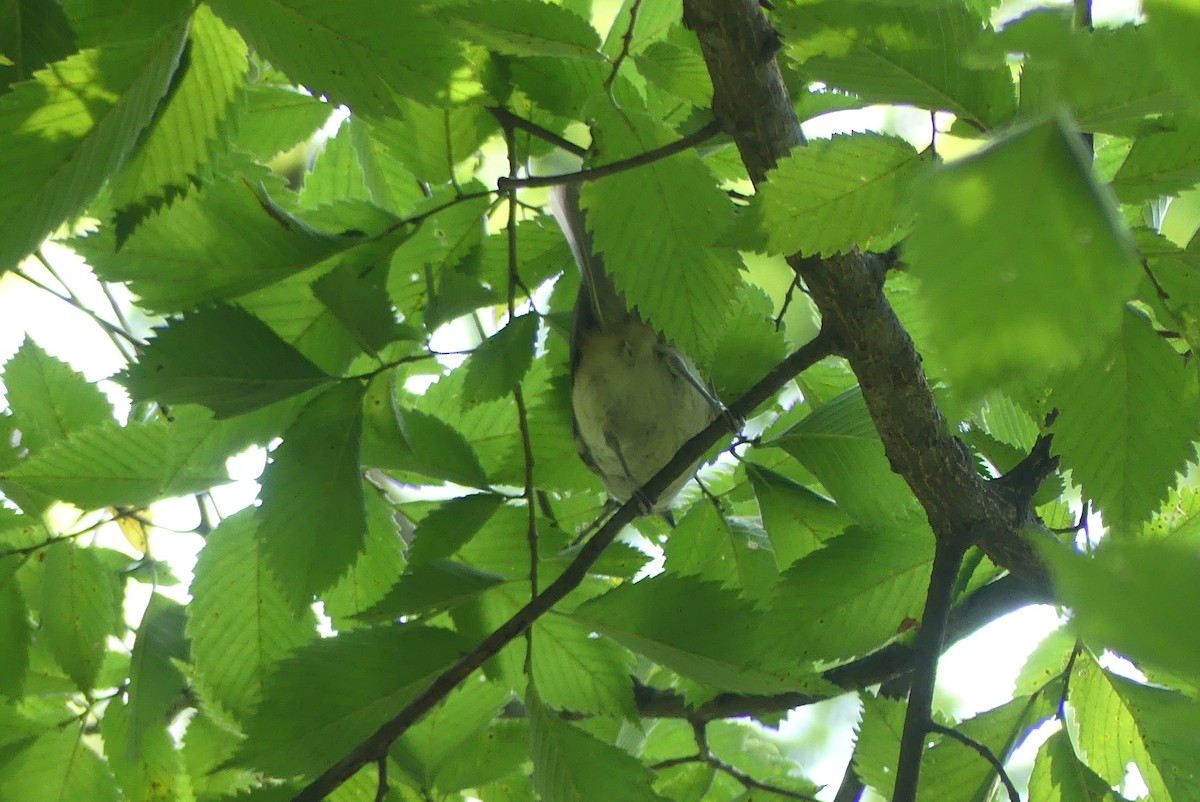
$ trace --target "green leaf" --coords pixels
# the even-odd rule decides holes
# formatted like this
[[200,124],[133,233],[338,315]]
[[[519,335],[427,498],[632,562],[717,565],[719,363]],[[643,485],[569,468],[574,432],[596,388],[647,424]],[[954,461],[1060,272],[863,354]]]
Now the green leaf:
[[980,413],[980,418],[988,434],[1005,444],[1025,452],[1032,448],[1039,433],[1039,428],[1027,411],[1002,392],[990,392],[984,398],[984,403]]
[[1015,682],[1015,695],[1029,695],[1045,689],[1048,684],[1056,682],[1064,673],[1072,657],[1074,650],[1079,644],[1077,637],[1068,627],[1061,626],[1050,633],[1035,647],[1023,664]]
[[374,356],[395,337],[397,326],[395,316],[384,289],[385,272],[380,269],[369,269],[365,272],[355,264],[347,263],[323,276],[312,285],[313,293],[354,337],[359,346]]
[[703,56],[697,47],[687,47],[673,41],[659,41],[652,43],[634,57],[639,72],[648,81],[674,97],[679,98],[699,108],[711,107],[713,91],[710,77]]
[[57,802],[117,802],[119,796],[113,777],[103,760],[86,742],[79,726],[69,726],[59,729],[53,729],[39,736],[32,744],[17,752],[0,772],[0,798],[15,800],[53,800]]
[[[495,119],[478,105],[472,104],[447,108],[419,103],[412,100],[398,100],[398,114],[386,119],[375,119],[363,125],[361,134],[356,138],[357,150],[361,160],[369,144],[377,161],[376,166],[392,176],[389,191],[399,189],[394,180],[425,181],[438,186],[457,181],[455,167],[476,154],[488,136],[498,131]],[[489,207],[490,199],[484,198],[453,204],[421,224],[421,229],[436,236],[439,229],[453,235],[433,244],[453,251],[456,247],[454,230],[460,220],[479,230],[482,209]],[[439,207],[454,197],[443,190],[428,196],[421,194],[411,198],[411,206],[417,209]],[[483,187],[470,185],[460,188],[465,192],[472,192]],[[471,210],[477,210],[472,221]],[[355,123],[351,120],[352,136]]]
[[547,615],[538,620],[533,627],[531,660],[533,680],[544,702],[556,710],[588,715],[621,716],[631,721],[636,720],[638,715],[634,700],[631,674],[633,661],[631,655],[610,640],[592,637],[589,630],[563,616]]
[[399,461],[411,459],[408,464],[415,470],[429,476],[456,482],[472,487],[483,488],[488,486],[487,477],[471,444],[464,434],[433,415],[414,409],[397,409],[394,418],[401,433],[404,450],[409,453],[398,455]]
[[1176,195],[1200,183],[1200,119],[1193,116],[1179,117],[1170,130],[1145,134],[1137,138],[1124,161],[1113,178],[1112,185],[1118,196],[1124,203],[1138,203],[1165,195]]
[[1104,671],[1088,653],[1081,653],[1076,659],[1070,680],[1068,701],[1077,729],[1073,738],[1078,753],[1083,756],[1085,763],[1111,787],[1118,787],[1124,782],[1131,763],[1135,765],[1154,799],[1171,800],[1160,772],[1147,748],[1147,742],[1134,711],[1117,690],[1124,681]]
[[1187,98],[1179,84],[1174,84],[1155,58],[1146,56],[1154,48],[1143,25],[1097,26],[1089,31],[1073,24],[1069,8],[1034,10],[1004,29],[997,37],[1003,51],[1024,53],[1020,90],[1022,115],[1030,117],[1052,113],[1066,105],[1084,130],[1110,132],[1127,136],[1139,132],[1146,116],[1183,111]]
[[61,440],[71,433],[112,419],[112,406],[99,389],[65,363],[49,355],[27,337],[18,351],[5,365],[3,377],[10,411],[16,416],[21,432],[21,445],[35,452],[48,444]]
[[382,599],[397,581],[405,568],[408,530],[402,529],[398,519],[400,514],[382,494],[367,489],[365,493],[367,520],[367,531],[364,549],[347,574],[321,596],[325,611],[338,631],[344,631],[358,625],[354,618]]
[[246,110],[240,120],[236,136],[238,146],[263,161],[291,148],[309,138],[325,124],[334,108],[331,104],[289,86],[267,85],[253,85],[245,88]]
[[[185,41],[187,24],[177,24],[154,38],[84,50],[44,68],[0,98],[0,175],[4,175],[7,189],[0,201],[0,272],[9,269],[37,247],[61,222],[81,211],[134,146],[167,89]],[[137,0],[129,9],[158,5],[160,9],[170,9],[178,22],[191,6],[179,0],[158,4],[148,0]]]
[[146,307],[165,311],[186,310],[205,303],[233,298],[273,284],[361,243],[363,238],[320,233],[273,203],[255,178],[227,176],[200,190],[190,193],[145,219],[119,247],[109,229],[71,243],[106,281],[127,282]]
[[[711,352],[715,341],[733,310],[741,263],[736,253],[716,246],[719,237],[732,221],[732,205],[698,156],[688,151],[636,170],[623,172],[582,186],[581,197],[597,252],[602,254],[605,268],[629,303],[666,335],[702,362]],[[650,117],[627,110],[620,114],[603,106],[595,111],[601,122],[594,135],[603,143],[602,161],[611,161],[665,144],[677,137]]]
[[45,67],[49,63],[62,59],[76,50],[75,35],[66,14],[60,5],[39,0],[20,0],[0,8],[0,52],[12,57],[0,66],[0,91],[7,91],[10,85]]
[[887,796],[894,785],[894,776],[905,712],[904,701],[870,694],[861,694],[863,708],[862,719],[859,725],[856,748],[852,758],[855,771],[864,784],[876,789]]
[[159,422],[131,423],[124,427],[111,422],[78,431],[14,466],[0,475],[0,480],[10,481],[23,488],[88,509],[110,506],[143,506],[161,497],[184,494],[225,482],[229,477],[221,458],[185,464],[178,459],[182,453],[201,453],[192,450],[201,444],[172,425]]
[[950,111],[977,128],[990,128],[1011,118],[1015,105],[1010,69],[1001,62],[985,67],[970,62],[968,48],[985,34],[977,18],[958,4],[932,8],[904,8],[871,3],[829,1],[791,5],[772,17],[782,30],[787,53],[799,62],[807,78],[855,93],[872,103],[909,104],[932,110]]
[[533,763],[533,787],[543,799],[559,802],[584,802],[600,799],[639,801],[661,799],[652,791],[653,772],[626,752],[562,720],[543,705],[532,685],[525,704],[530,720],[531,755]]
[[[352,118],[342,124],[348,125],[365,183],[373,202],[395,214],[402,215],[409,213],[418,203],[425,199],[420,183],[391,148],[391,142],[382,141],[377,135],[377,129],[360,118]],[[442,128],[448,139],[455,131],[453,124],[461,112],[478,111],[477,107],[468,106],[450,110],[446,116],[452,125]]]
[[1104,781],[1079,760],[1073,749],[1068,735],[1060,730],[1052,735],[1039,750],[1035,760],[1029,782],[1029,798],[1047,802],[1115,802],[1118,798]]
[[[29,667],[29,652],[32,634],[28,608],[16,577],[17,561],[10,559],[0,562],[0,643],[6,646],[0,652],[0,697],[20,698],[23,694]],[[0,737],[0,748],[5,743]],[[5,542],[1,534],[0,542]]]
[[357,382],[347,381],[329,388],[310,402],[283,435],[283,442],[274,452],[262,480],[259,533],[268,565],[280,582],[281,590],[296,609],[308,606],[313,595],[333,585],[353,563],[362,550],[366,533],[366,514],[359,454],[362,420],[363,386]]
[[755,693],[764,693],[797,688],[796,679],[763,667],[761,659],[770,643],[761,628],[747,627],[743,623],[755,619],[754,608],[733,591],[699,578],[662,575],[623,585],[578,607],[570,616],[577,621],[680,674],[721,689]]
[[494,400],[505,396],[518,386],[532,363],[535,341],[538,329],[538,317],[533,314],[525,314],[512,319],[503,327],[476,348],[466,367],[467,372],[463,384],[463,404],[472,404]]
[[214,0],[210,5],[216,13],[237,30],[266,59],[315,92],[325,94],[359,112],[385,114],[394,109],[394,94],[430,103],[447,101],[471,91],[474,82],[456,73],[465,66],[456,41],[422,6],[407,7],[403,14],[386,13],[366,0],[331,5],[321,0]]
[[186,662],[190,655],[184,632],[186,613],[184,606],[155,592],[146,608],[130,660],[130,686],[128,690],[128,733],[127,756],[133,760],[140,757],[146,736],[162,731],[170,718],[169,714],[187,690],[187,682],[174,661]]
[[[462,742],[440,766],[434,780],[435,786],[447,794],[458,790],[475,789],[481,798],[490,800],[507,798],[488,794],[484,788],[486,784],[519,771],[529,759],[529,726],[525,720],[500,720],[494,722],[486,731]],[[528,789],[527,775],[522,772],[501,788],[514,793],[513,798],[524,792],[531,801],[532,791]],[[414,729],[421,728],[420,722]]]
[[565,60],[546,57],[527,57],[512,59],[512,83],[527,94],[537,107],[554,114],[574,118],[589,99],[603,90],[603,84],[610,72],[610,65],[590,60]]
[[134,737],[130,720],[132,714],[121,698],[109,701],[99,726],[109,767],[115,775],[126,800],[138,800],[142,802],[159,802],[176,798],[185,780],[181,777],[183,766],[173,740],[167,729],[167,716],[161,716],[158,721],[145,723],[156,725]]
[[952,379],[966,395],[978,394],[1011,377],[1039,379],[1051,370],[1077,365],[1092,345],[1119,330],[1123,302],[1132,294],[1138,275],[1130,243],[1108,195],[1099,187],[1074,130],[1061,116],[1011,135],[981,153],[945,167],[928,182],[918,206],[917,222],[907,243],[906,256],[921,284],[930,317],[930,339]]
[[258,701],[276,663],[292,651],[316,637],[316,622],[311,610],[296,616],[271,573],[267,569],[257,533],[257,510],[250,508],[225,519],[209,536],[197,562],[191,592],[186,633],[191,642],[192,660],[204,698],[243,722]]
[[219,419],[250,411],[328,383],[332,378],[284,341],[262,321],[238,307],[222,305],[200,309],[164,327],[143,351],[140,360],[119,375],[135,401],[154,400],[164,403],[198,403],[209,407]]
[[1200,436],[1200,423],[1195,414],[1198,397],[1195,371],[1186,366],[1183,358],[1156,334],[1150,321],[1140,312],[1127,308],[1113,348],[1097,353],[1059,384],[1052,396],[1052,405],[1061,411],[1053,426],[1054,436],[1052,447],[1087,495],[1096,502],[1111,533],[1123,537],[1132,536],[1166,496],[1175,479],[1195,453],[1192,441]]
[[318,209],[324,205],[349,200],[370,200],[370,192],[366,186],[356,150],[352,143],[350,126],[342,124],[334,136],[326,140],[314,166],[305,174],[299,201],[304,207]]
[[778,445],[799,461],[815,475],[845,514],[864,526],[886,530],[905,526],[906,522],[920,517],[918,504],[904,480],[892,471],[859,388],[853,387],[826,403],[768,443]]
[[463,603],[502,583],[503,577],[456,562],[434,560],[417,564],[403,574],[395,585],[375,604],[359,616],[370,621],[386,620],[446,610]]
[[795,563],[781,578],[770,606],[771,620],[781,630],[763,635],[765,641],[773,643],[776,652],[790,661],[807,661],[841,659],[868,653],[919,622],[933,557],[934,539],[926,527],[918,525],[908,530],[881,531],[857,526],[830,541],[827,545]]
[[446,7],[440,17],[448,26],[469,40],[500,53],[518,56],[543,56],[600,59],[598,34],[585,19],[565,7],[535,0],[511,0],[501,5],[489,0],[475,0]]
[[1193,602],[1200,604],[1200,559],[1193,548],[1172,542],[1106,542],[1090,557],[1050,547],[1043,551],[1053,572],[1058,600],[1074,609],[1073,622],[1093,644],[1108,646],[1146,665],[1167,669],[1200,684],[1200,644],[1185,634],[1191,630],[1187,612]]
[[[976,750],[951,737],[942,735],[934,747],[925,752],[918,795],[922,799],[987,799],[996,785],[996,770],[981,758]],[[1007,763],[1014,749],[1039,722],[1053,718],[1057,699],[1037,696],[1030,698],[1018,698],[956,724],[953,729],[983,745],[1002,762]]]
[[445,630],[414,626],[400,627],[393,626],[356,630],[306,645],[278,664],[265,687],[263,699],[246,728],[247,737],[238,754],[237,761],[280,777],[317,776],[395,715],[447,667],[455,661],[466,645],[461,637]]
[[382,373],[369,384],[364,401],[364,425],[362,451],[363,465],[391,471],[413,471],[436,479],[453,481],[471,487],[487,487],[487,479],[478,457],[463,435],[438,418],[413,409],[404,409],[394,403],[391,388],[395,378],[391,373]]
[[[461,685],[448,695],[445,700],[401,736],[391,747],[389,754],[426,792],[436,788],[444,792],[458,790],[445,788],[437,779],[444,766],[453,761],[458,753],[480,738],[480,732],[492,722],[511,695],[509,691],[494,683],[484,681],[482,677],[475,677]],[[529,757],[526,749],[524,757]]]
[[769,252],[779,254],[829,255],[856,250],[884,250],[894,243],[900,230],[907,224],[911,215],[906,196],[911,178],[922,165],[922,157],[905,140],[873,134],[851,134],[811,142],[808,146],[794,150],[769,174],[767,182],[753,200],[751,217],[758,237],[765,237]]
[[758,502],[763,524],[770,538],[778,566],[782,570],[819,548],[829,539],[838,535],[849,525],[849,521],[833,502],[784,476],[747,461],[746,470]]
[[214,146],[233,109],[235,94],[242,84],[249,64],[245,44],[238,35],[219,21],[205,5],[199,5],[193,15],[189,31],[188,57],[179,76],[175,76],[168,99],[144,134],[136,152],[112,179],[113,204],[120,208],[164,198],[169,190],[184,189],[202,166],[209,164],[214,156]]
[[59,664],[80,690],[89,691],[94,685],[106,652],[106,637],[117,631],[120,612],[120,601],[116,577],[102,562],[95,550],[78,547],[72,543],[60,543],[45,549],[39,608],[41,616],[40,637]]
[[170,718],[169,714],[187,689],[187,682],[174,661],[186,662],[189,658],[189,646],[185,635],[186,607],[156,592],[151,597],[142,619],[132,651],[130,663],[127,711],[128,715],[128,757],[140,758],[145,739],[152,733],[161,733]]
[[1171,689],[1139,684],[1121,677],[1113,677],[1113,686],[1136,720],[1147,750],[1173,800],[1193,799],[1200,798],[1200,764],[1196,761],[1200,752],[1200,706],[1194,697]]
[[1144,6],[1148,19],[1146,30],[1154,45],[1158,60],[1175,79],[1179,87],[1190,93],[1193,103],[1200,99],[1200,92],[1194,77],[1200,73],[1200,56],[1193,45],[1200,36],[1200,7],[1192,0],[1147,0]]
[[780,337],[773,320],[774,310],[770,297],[759,288],[745,284],[740,295],[739,302],[723,333],[716,341],[710,372],[711,384],[720,399],[737,399],[764,377],[786,354],[786,341]]
[[416,528],[409,556],[412,564],[448,557],[457,551],[459,547],[469,541],[492,516],[504,501],[500,496],[491,494],[473,494],[445,501],[422,519]]
[[243,770],[227,765],[237,747],[236,731],[221,718],[206,708],[197,711],[190,719],[180,750],[190,781],[191,788],[197,799],[233,794],[245,786]]
[[778,577],[779,571],[764,531],[749,524],[726,519],[712,504],[695,504],[671,532],[664,549],[667,571],[718,582],[731,589],[740,590],[747,598],[759,600],[769,593]]
[[624,50],[636,55],[652,42],[662,40],[670,30],[679,26],[681,14],[680,4],[673,0],[639,4],[634,0],[621,0],[619,8],[605,37],[602,52],[610,59],[614,59]]

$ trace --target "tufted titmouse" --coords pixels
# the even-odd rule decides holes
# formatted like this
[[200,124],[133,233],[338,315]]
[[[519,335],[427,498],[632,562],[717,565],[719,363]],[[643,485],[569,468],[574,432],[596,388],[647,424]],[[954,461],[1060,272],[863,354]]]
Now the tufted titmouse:
[[[724,408],[700,378],[696,366],[684,351],[666,339],[629,306],[604,269],[601,256],[594,252],[580,204],[578,184],[554,186],[550,198],[551,209],[569,244],[582,276],[575,306],[570,345],[571,397],[576,449],[587,466],[600,477],[609,493],[619,502],[626,501],[660,470],[683,444],[711,422]],[[645,511],[663,514],[692,473],[688,470],[652,504],[645,500]]]

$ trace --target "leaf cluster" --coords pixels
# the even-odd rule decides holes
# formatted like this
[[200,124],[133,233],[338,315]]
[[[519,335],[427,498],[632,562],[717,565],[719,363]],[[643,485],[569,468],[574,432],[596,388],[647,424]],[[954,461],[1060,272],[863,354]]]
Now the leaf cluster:
[[[678,499],[674,527],[642,518],[544,615],[522,619],[527,603],[572,567],[580,537],[606,512],[602,488],[575,455],[569,404],[569,317],[578,278],[533,178],[631,161],[582,187],[590,234],[630,306],[691,355],[730,405],[817,331],[818,311],[783,258],[889,253],[884,291],[922,355],[946,420],[984,479],[1005,475],[1048,436],[1059,468],[1033,497],[1057,602],[1074,610],[1073,623],[1034,651],[1007,703],[952,726],[1003,762],[1039,726],[1061,727],[1037,750],[1028,789],[1032,800],[1131,799],[1130,765],[1157,801],[1200,799],[1200,658],[1183,613],[1196,608],[1200,333],[1200,63],[1200,15],[1188,3],[1146,0],[1147,20],[1090,28],[1051,4],[1002,22],[988,0],[788,0],[769,13],[794,111],[816,131],[827,112],[882,108],[880,125],[815,140],[780,160],[758,193],[727,134],[659,159],[655,152],[713,123],[713,81],[679,0],[622,0],[608,16],[584,0],[441,0],[397,5],[310,0],[17,0],[0,12],[0,270],[81,308],[128,362],[108,383],[92,379],[27,338],[4,363],[0,458],[0,800],[291,800],[398,716],[515,615],[523,630],[329,793],[330,800],[810,799],[817,789],[772,730],[790,707],[854,693],[861,707],[849,782],[890,794],[899,750],[903,686],[935,552],[927,512],[892,467],[871,408],[847,363],[831,355],[792,377],[749,416],[752,438],[710,450],[702,488]],[[996,771],[962,741],[942,734],[927,751],[921,799],[992,799]],[[973,612],[1002,584],[1003,570],[972,549],[953,590],[967,630],[1034,598],[1018,593],[988,615]],[[252,449],[267,456],[254,504],[221,517],[229,460]],[[157,522],[187,498],[203,545],[186,588],[167,557],[180,537]],[[73,252],[112,304],[102,309],[57,280],[54,254]],[[1113,673],[1110,653],[1130,659],[1146,682]],[[126,544],[101,538],[117,523]]]

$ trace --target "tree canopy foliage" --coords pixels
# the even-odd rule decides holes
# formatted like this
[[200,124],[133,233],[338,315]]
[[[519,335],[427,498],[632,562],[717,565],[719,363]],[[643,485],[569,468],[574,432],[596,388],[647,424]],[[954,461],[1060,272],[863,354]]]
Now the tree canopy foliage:
[[[1200,652],[1190,621],[1200,607],[1200,506],[1194,442],[1200,437],[1200,237],[1200,8],[1188,0],[1149,0],[1136,20],[1093,20],[1088,1],[1003,8],[997,0],[469,0],[382,3],[365,0],[11,0],[0,13],[0,270],[80,308],[128,361],[110,381],[94,381],[28,338],[5,361],[0,472],[0,801],[185,800],[812,800],[820,789],[770,731],[791,709],[850,695],[860,707],[852,758],[836,799],[1013,799],[1012,753],[1036,731],[1029,800],[1200,800]],[[578,180],[593,240],[631,306],[694,358],[729,409],[644,488],[650,498],[703,455],[709,464],[675,504],[673,529],[631,501],[613,512],[572,445],[567,338],[578,279],[567,246],[544,208],[547,185]],[[938,659],[947,645],[1030,603],[1058,604],[1071,619],[1033,651],[1005,703],[960,722],[931,705]],[[164,499],[192,499],[203,547],[185,586],[163,509]],[[216,502],[234,455],[269,448],[255,503],[235,511]],[[58,278],[73,253],[87,265],[83,278]],[[96,304],[75,291],[85,279],[105,290]],[[855,121],[832,136],[815,136],[832,118]]]

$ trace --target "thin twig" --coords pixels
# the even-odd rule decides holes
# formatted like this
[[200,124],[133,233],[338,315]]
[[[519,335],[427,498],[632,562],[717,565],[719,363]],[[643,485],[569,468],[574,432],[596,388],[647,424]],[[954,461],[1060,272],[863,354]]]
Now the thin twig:
[[694,147],[716,136],[722,129],[717,121],[711,121],[700,129],[672,143],[644,152],[632,157],[607,164],[575,172],[548,176],[533,176],[521,178],[502,177],[497,181],[498,190],[503,192],[512,187],[531,188],[555,186],[562,184],[590,181],[647,165]]
[[1020,795],[1000,760],[986,745],[954,729],[935,723],[929,723],[929,731],[939,733],[956,740],[975,751],[992,765],[1005,789],[1011,802],[1020,802]]
[[77,532],[55,535],[29,546],[0,550],[0,558],[22,555],[29,555],[62,542],[69,542],[91,532],[108,523],[114,522],[118,518],[106,518],[96,522]]
[[377,761],[377,785],[375,797],[375,802],[384,802],[389,790],[387,765],[388,759],[386,755],[380,757]]
[[749,790],[759,790],[788,798],[803,800],[807,802],[820,802],[816,798],[810,795],[794,791],[760,781],[714,755],[708,741],[706,723],[692,721],[694,739],[699,750],[699,755],[705,764],[731,777]]
[[[529,552],[529,572],[530,598],[536,597],[539,592],[538,569],[538,538],[536,504],[534,489],[534,460],[526,406],[522,388],[519,381],[512,392],[517,412],[519,429],[522,441],[524,462],[524,493],[527,515],[526,539]],[[517,288],[520,283],[518,268],[518,257],[516,188],[508,190],[508,216],[506,229],[508,268],[507,307],[509,323],[516,316],[515,301]],[[516,178],[519,173],[514,128],[506,125],[504,130],[510,177]],[[527,669],[531,670],[532,650],[532,628],[526,633],[527,643]]]
[[509,126],[526,132],[573,155],[581,157],[585,155],[588,150],[584,147],[576,144],[558,134],[514,113],[507,109],[497,106],[493,106],[486,109],[503,126]]
[[603,85],[606,92],[611,92],[612,86],[625,59],[630,55],[636,23],[642,0],[634,0],[629,9],[629,22],[623,35],[621,49],[612,64],[610,72]]
[[32,285],[85,314],[95,323],[109,335],[123,337],[136,347],[141,344],[130,334],[122,330],[117,326],[104,319],[77,299],[68,294],[60,293],[44,283],[34,278],[19,268],[15,268],[12,272],[16,275]]
[[112,293],[110,283],[106,281],[98,279],[99,286],[108,301],[111,308],[120,326],[127,332],[132,332],[132,327],[115,297]]
[[398,220],[387,227],[376,239],[400,230],[409,225],[416,225],[436,214],[463,202],[491,196],[495,194],[495,190],[479,190],[469,193],[458,194],[451,200],[437,205],[423,212]]
[[795,291],[801,287],[799,278],[795,277],[789,286],[779,313],[776,317],[774,323],[774,327],[776,332],[780,331],[783,320],[793,300]]

